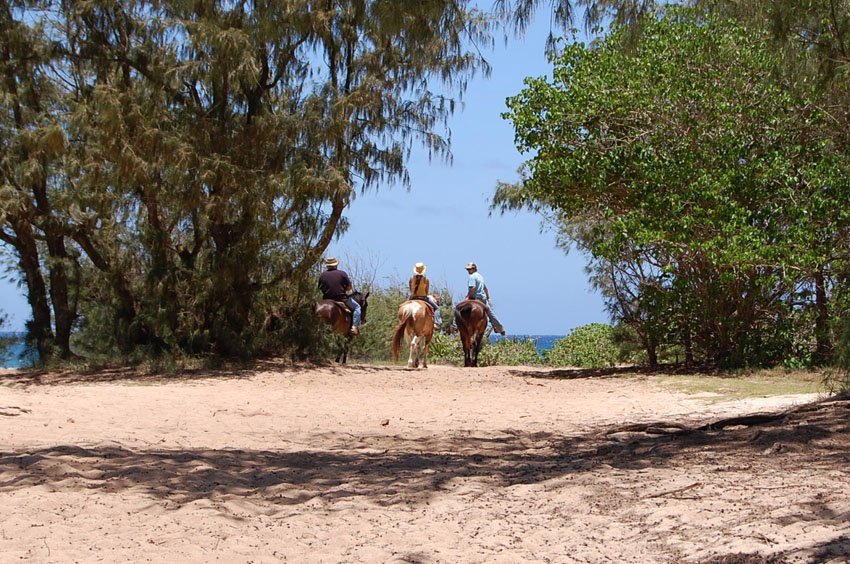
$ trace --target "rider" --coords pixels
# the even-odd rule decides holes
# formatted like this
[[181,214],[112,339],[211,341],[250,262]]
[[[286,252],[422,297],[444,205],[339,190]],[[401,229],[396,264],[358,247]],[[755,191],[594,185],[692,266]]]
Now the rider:
[[357,301],[349,295],[354,291],[348,274],[345,271],[337,269],[339,262],[336,258],[328,258],[325,262],[326,270],[319,276],[318,283],[318,287],[321,291],[323,295],[323,299],[345,302],[351,310],[353,319],[351,330],[351,335],[358,335],[361,322],[361,308]]
[[440,313],[439,305],[436,300],[429,295],[429,291],[430,283],[428,278],[424,276],[427,266],[420,262],[415,264],[413,276],[409,279],[410,299],[421,299],[427,302],[432,308],[434,315],[434,321],[435,329],[439,329],[442,324]]
[[494,331],[499,334],[505,336],[505,331],[501,323],[496,316],[490,302],[490,294],[483,277],[477,270],[477,266],[473,261],[467,264],[466,269],[469,275],[468,280],[468,291],[465,299],[482,301],[487,307],[489,319]]

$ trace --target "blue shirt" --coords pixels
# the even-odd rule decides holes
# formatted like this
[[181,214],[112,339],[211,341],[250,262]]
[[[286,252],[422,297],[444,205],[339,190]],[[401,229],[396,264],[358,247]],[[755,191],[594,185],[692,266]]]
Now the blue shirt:
[[468,288],[474,288],[473,299],[477,299],[482,301],[486,301],[485,284],[483,276],[479,272],[475,272],[468,277]]

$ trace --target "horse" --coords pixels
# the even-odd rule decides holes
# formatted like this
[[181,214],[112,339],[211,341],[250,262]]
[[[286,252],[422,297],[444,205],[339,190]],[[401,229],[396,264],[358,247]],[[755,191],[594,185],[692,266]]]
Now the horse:
[[455,323],[459,332],[464,352],[464,367],[478,367],[478,358],[488,321],[486,305],[480,301],[467,299],[460,302],[455,306],[454,313]]
[[[314,311],[317,316],[330,325],[334,332],[345,336],[341,349],[336,359],[336,361],[342,364],[346,363],[348,353],[353,336],[351,332],[353,321],[353,315],[351,311],[340,302],[328,299],[324,299],[317,302],[314,307]],[[350,296],[361,306],[361,323],[365,323],[366,319],[368,303],[367,299],[370,293],[355,292]]]
[[409,345],[409,356],[407,364],[408,368],[418,368],[421,362],[423,368],[427,368],[427,362],[430,344],[434,330],[434,316],[430,306],[425,301],[418,299],[414,299],[403,302],[399,307],[398,314],[399,322],[395,328],[391,347],[393,359],[398,362],[398,353],[402,338],[405,335]]

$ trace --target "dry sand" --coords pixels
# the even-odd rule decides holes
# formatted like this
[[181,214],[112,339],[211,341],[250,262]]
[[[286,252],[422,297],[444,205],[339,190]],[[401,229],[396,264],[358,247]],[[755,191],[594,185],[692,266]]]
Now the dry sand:
[[654,376],[619,377],[533,368],[465,369],[439,366],[419,371],[387,367],[288,367],[271,363],[256,370],[209,374],[189,373],[170,378],[141,376],[125,371],[88,374],[31,374],[7,370],[0,378],[0,562],[362,562],[373,563],[564,562],[850,562],[850,410],[844,401],[805,405],[780,418],[721,423],[717,429],[692,430],[734,416],[779,412],[816,399],[811,396],[785,396],[716,403],[666,390]]

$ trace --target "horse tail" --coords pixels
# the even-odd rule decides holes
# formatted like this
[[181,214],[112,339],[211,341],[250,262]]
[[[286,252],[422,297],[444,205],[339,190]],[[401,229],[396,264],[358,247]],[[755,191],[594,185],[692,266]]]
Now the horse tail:
[[473,308],[473,306],[469,303],[467,303],[454,309],[454,316],[456,324],[459,330],[462,323],[465,327],[467,324],[467,320]]
[[398,361],[398,353],[405,330],[409,320],[412,318],[412,314],[409,310],[405,309],[402,314],[401,318],[394,331],[391,350],[394,361]]

